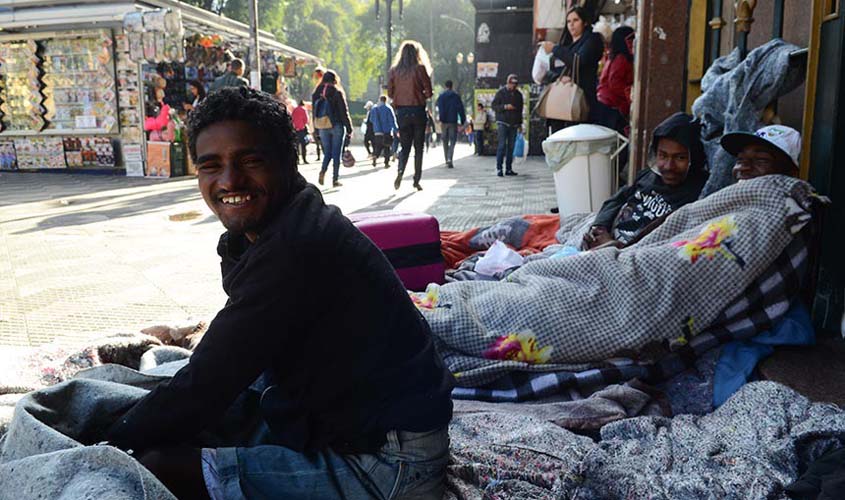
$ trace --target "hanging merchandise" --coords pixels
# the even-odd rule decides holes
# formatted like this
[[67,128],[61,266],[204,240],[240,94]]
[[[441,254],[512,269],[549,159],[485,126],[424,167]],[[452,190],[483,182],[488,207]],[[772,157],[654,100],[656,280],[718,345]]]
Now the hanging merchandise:
[[140,61],[144,59],[143,34],[141,33],[128,33],[127,37],[128,41],[129,49],[129,58],[133,61]]
[[166,51],[166,35],[162,32],[155,32],[155,57],[152,61],[157,63],[165,61],[168,62]]
[[296,59],[293,57],[289,57],[284,59],[284,66],[283,64],[284,72],[284,76],[287,78],[292,78],[297,76],[296,71]]
[[142,34],[143,46],[143,60],[151,61],[155,61],[156,57],[156,32],[146,32]]
[[123,27],[125,32],[130,33],[142,33],[144,29],[143,18],[144,20],[143,13],[139,12],[134,12],[125,14],[123,21]]
[[112,55],[113,48],[110,35],[106,30],[77,35],[73,37],[55,38],[44,41],[44,87],[47,128],[54,130],[90,130],[99,132],[111,132],[117,127],[117,93],[115,87],[114,67]]
[[165,32],[165,18],[167,14],[166,10],[159,9],[159,10],[148,11],[143,14],[143,22],[145,31],[161,32]]
[[45,97],[42,93],[41,48],[37,42],[32,40],[0,44],[0,76],[0,112],[2,116],[0,123],[3,131],[41,131],[45,126],[43,101]]

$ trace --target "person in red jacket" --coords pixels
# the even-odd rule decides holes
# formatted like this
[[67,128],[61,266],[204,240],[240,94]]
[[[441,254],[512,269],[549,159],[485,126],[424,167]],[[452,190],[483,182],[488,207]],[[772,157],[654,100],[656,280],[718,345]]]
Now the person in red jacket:
[[304,101],[300,99],[298,102],[298,106],[293,109],[292,114],[292,122],[298,142],[303,164],[308,164],[306,157],[306,138],[308,134],[308,112],[304,105]]
[[622,26],[614,31],[611,40],[610,53],[601,75],[597,91],[597,99],[599,103],[598,117],[599,124],[612,128],[625,135],[631,103],[631,90],[633,85],[634,77],[632,46],[635,33],[633,29],[627,26]]

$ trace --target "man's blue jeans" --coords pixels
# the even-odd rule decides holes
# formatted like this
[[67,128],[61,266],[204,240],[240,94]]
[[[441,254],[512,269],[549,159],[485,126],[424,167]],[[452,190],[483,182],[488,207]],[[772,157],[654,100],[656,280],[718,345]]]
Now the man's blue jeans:
[[447,428],[417,433],[413,432],[389,431],[385,445],[375,453],[350,455],[338,453],[330,449],[309,453],[300,453],[281,446],[273,445],[269,429],[256,413],[255,402],[267,387],[263,375],[244,393],[228,412],[225,426],[235,428],[240,446],[231,446],[232,436],[217,445],[222,447],[202,449],[202,467],[205,484],[212,500],[225,499],[252,499],[345,498],[349,500],[392,499],[418,499],[441,498],[445,489],[445,475],[449,457],[449,441]]
[[516,136],[518,126],[514,125],[509,125],[502,122],[497,122],[498,143],[497,154],[497,171],[501,173],[504,159],[507,171],[511,171],[513,164],[513,156]]
[[329,162],[333,162],[333,182],[337,182],[339,177],[339,172],[340,162],[344,139],[344,129],[342,125],[337,125],[330,129],[320,129],[319,132],[324,152],[324,156],[322,165],[321,172],[326,172],[328,168]]
[[457,137],[457,123],[442,123],[441,125],[442,129],[445,160],[447,164],[451,164],[453,159],[454,150],[456,145]]

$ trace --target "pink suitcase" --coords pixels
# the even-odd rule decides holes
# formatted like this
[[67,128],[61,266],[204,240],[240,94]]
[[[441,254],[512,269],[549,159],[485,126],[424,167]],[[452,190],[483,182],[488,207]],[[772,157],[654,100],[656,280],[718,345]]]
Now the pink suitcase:
[[439,224],[436,218],[428,214],[386,211],[351,214],[348,218],[384,252],[407,289],[415,291],[423,291],[429,283],[443,284],[445,280],[445,263],[441,253]]

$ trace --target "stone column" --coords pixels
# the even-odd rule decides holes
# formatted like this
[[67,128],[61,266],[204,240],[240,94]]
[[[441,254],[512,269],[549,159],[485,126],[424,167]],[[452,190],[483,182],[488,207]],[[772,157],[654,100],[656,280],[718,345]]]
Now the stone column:
[[631,136],[632,144],[629,165],[629,183],[638,171],[647,167],[648,149],[652,130],[664,119],[675,112],[684,110],[685,74],[687,35],[688,3],[675,0],[638,0],[638,25],[635,55],[635,81],[632,93]]

